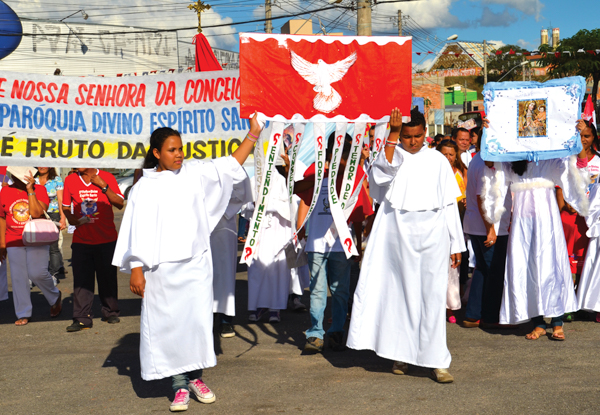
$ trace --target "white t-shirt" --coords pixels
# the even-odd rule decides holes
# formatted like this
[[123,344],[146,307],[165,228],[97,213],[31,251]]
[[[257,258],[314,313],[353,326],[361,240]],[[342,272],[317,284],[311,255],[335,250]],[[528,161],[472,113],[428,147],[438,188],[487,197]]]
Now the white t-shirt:
[[594,155],[594,157],[590,160],[588,160],[588,164],[587,167],[591,180],[591,184],[598,182],[598,177],[600,173],[600,158],[598,155]]
[[307,252],[316,252],[320,253],[335,252],[345,252],[338,236],[334,244],[330,245],[326,239],[326,234],[333,222],[333,218],[330,212],[328,194],[328,178],[324,178],[321,187],[316,206],[309,219],[309,227],[307,244],[305,250]]
[[[466,234],[483,236],[487,235],[485,225],[478,208],[478,197],[482,194],[485,163],[481,158],[480,153],[476,153],[470,163],[467,174],[467,188],[466,192],[467,200],[467,206],[464,218],[464,231]],[[512,196],[510,191],[508,191],[504,203],[505,213],[503,214],[499,223],[495,225],[496,235],[501,236],[508,235],[508,230],[510,222],[512,203]]]

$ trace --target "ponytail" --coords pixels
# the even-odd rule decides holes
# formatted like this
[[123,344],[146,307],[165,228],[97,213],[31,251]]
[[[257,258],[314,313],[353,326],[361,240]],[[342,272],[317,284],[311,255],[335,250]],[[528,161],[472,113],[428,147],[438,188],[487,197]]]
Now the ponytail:
[[153,149],[158,149],[159,153],[165,141],[169,137],[174,136],[181,137],[179,132],[173,129],[167,127],[163,127],[155,130],[152,134],[150,138],[150,146],[146,154],[143,165],[143,169],[150,169],[155,168],[158,164],[158,159],[154,156]]

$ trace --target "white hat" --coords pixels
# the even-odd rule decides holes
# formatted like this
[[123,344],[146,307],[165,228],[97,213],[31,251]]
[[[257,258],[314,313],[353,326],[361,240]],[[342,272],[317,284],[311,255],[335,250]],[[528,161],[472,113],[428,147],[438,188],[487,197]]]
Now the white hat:
[[22,182],[26,184],[25,175],[31,174],[33,176],[37,173],[37,169],[34,167],[12,166],[8,167],[7,168],[7,173],[10,173],[13,179],[17,179]]

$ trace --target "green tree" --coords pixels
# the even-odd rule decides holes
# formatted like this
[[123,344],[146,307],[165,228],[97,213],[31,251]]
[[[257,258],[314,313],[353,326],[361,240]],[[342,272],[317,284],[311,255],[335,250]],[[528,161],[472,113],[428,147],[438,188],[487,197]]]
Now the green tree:
[[[503,52],[501,55],[496,55],[495,52],[491,52],[488,58],[487,68],[488,70],[488,82],[497,82],[501,79],[504,81],[517,81],[522,80],[523,72],[523,67],[521,64],[524,58],[522,55],[515,55],[518,53],[526,52],[526,50],[516,45],[506,45],[496,50]],[[483,74],[477,78],[477,82],[483,85],[484,78]],[[511,49],[515,54],[510,54]]]
[[539,62],[544,66],[549,66],[549,73],[554,77],[560,77],[580,75],[587,79],[591,77],[593,81],[592,94],[592,99],[596,112],[596,120],[600,119],[600,112],[597,103],[598,86],[600,82],[600,56],[595,51],[600,48],[600,29],[596,29],[592,30],[582,29],[573,36],[562,40],[556,50],[552,50],[548,45],[544,45],[540,46],[540,51],[546,55]]

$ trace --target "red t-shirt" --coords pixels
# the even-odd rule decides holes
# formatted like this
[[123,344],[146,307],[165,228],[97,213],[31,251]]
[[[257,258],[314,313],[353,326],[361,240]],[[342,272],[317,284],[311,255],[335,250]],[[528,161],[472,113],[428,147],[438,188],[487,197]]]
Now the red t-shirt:
[[[23,247],[22,235],[24,227],[29,218],[29,205],[27,191],[21,190],[11,186],[4,186],[0,192],[0,217],[6,218],[6,247]],[[40,185],[35,185],[34,188],[38,201],[47,205],[49,204],[49,199],[45,187]]]
[[[73,213],[78,218],[86,216],[90,218],[90,222],[77,226],[73,238],[73,243],[80,243],[94,245],[112,242],[116,240],[118,235],[114,223],[114,216],[111,204],[106,194],[102,193],[102,189],[92,183],[86,184],[79,173],[67,176],[64,183],[63,200],[63,207],[70,210],[71,203],[73,203]],[[116,181],[112,174],[104,171],[98,170],[97,175],[101,177],[107,184],[111,190],[123,198]]]
[[[368,196],[364,188],[359,191],[359,196],[356,204],[348,220],[348,223],[356,223],[364,221],[366,218],[374,213]],[[314,186],[311,188],[303,192],[299,192],[298,195],[307,205],[311,204]],[[315,165],[314,163],[308,167],[304,174],[304,180],[315,181]],[[363,169],[360,165],[357,165],[356,179],[354,180],[353,193],[365,173]],[[343,183],[344,175],[343,168],[337,176],[336,188],[339,195]],[[329,175],[327,169],[325,172],[325,178]]]

